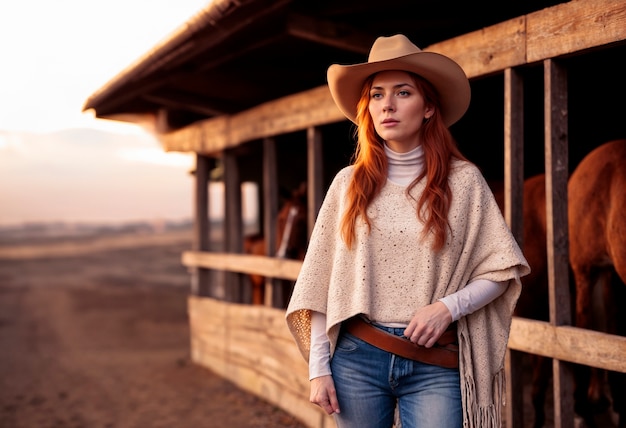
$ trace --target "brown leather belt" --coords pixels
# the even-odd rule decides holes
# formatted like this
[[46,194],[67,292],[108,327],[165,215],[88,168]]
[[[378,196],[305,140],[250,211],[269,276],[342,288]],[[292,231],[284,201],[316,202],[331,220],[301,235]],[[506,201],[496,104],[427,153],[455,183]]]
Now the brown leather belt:
[[394,335],[378,328],[373,325],[359,316],[355,316],[341,323],[347,332],[378,348],[405,358],[429,364],[436,365],[447,368],[458,368],[459,364],[458,351],[458,342],[455,322],[442,335],[433,347],[427,348],[414,343],[405,338]]

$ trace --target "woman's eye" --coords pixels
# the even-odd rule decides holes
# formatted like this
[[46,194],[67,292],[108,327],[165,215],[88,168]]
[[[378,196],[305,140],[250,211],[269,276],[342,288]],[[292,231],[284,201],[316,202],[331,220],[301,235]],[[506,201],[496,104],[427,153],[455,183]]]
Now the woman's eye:
[[406,90],[402,90],[398,92],[398,95],[401,96],[408,96],[410,94],[409,91]]
[[375,99],[383,97],[382,96],[382,94],[378,93],[372,93],[370,96]]

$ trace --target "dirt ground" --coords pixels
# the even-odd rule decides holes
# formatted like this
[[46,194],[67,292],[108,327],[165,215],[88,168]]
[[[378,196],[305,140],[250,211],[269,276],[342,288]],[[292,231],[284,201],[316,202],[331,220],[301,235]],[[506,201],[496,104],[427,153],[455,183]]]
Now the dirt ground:
[[181,252],[190,248],[190,232],[176,232],[166,236],[137,236],[99,240],[11,247],[0,245],[0,428],[127,428],[274,427],[304,428],[301,422],[272,405],[242,390],[208,370],[190,362],[186,300],[190,282],[188,273],[180,263]]

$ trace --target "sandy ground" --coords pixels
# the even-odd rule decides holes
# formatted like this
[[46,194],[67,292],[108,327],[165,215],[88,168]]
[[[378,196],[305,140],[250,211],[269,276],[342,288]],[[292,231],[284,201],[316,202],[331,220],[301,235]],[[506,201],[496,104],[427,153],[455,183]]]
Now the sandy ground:
[[190,247],[190,232],[177,232],[164,235],[122,237],[77,242],[0,247],[0,428],[64,428],[251,427],[305,427],[299,421],[211,372],[190,362],[186,299],[189,287],[189,275],[180,262],[180,253]]

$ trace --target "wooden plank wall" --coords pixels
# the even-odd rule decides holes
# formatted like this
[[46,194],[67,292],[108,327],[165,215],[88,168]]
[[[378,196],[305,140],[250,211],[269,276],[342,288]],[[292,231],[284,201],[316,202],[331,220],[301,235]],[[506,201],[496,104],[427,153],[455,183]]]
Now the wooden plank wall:
[[284,311],[264,306],[253,306],[226,302],[213,299],[190,296],[188,303],[191,337],[191,355],[193,362],[208,368],[242,388],[295,415],[310,427],[327,428],[336,426],[333,419],[317,406],[309,402],[308,366],[300,354],[286,325]]

